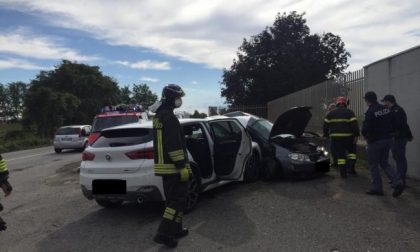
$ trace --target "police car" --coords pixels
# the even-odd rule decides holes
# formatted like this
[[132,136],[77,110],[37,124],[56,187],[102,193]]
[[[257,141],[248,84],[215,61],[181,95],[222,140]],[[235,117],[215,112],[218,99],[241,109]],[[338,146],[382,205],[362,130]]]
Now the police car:
[[[129,124],[103,130],[97,140],[83,152],[80,170],[80,180],[82,192],[87,199],[95,199],[100,206],[107,207],[115,207],[126,201],[142,203],[146,201],[165,201],[161,177],[155,176],[154,169],[153,132],[152,121],[140,124]],[[197,203],[200,193],[233,181],[255,181],[258,177],[258,165],[254,158],[253,151],[257,144],[253,143],[245,129],[237,119],[219,116],[205,119],[179,119],[185,135],[190,163],[193,173],[189,189],[186,209],[191,210]]]

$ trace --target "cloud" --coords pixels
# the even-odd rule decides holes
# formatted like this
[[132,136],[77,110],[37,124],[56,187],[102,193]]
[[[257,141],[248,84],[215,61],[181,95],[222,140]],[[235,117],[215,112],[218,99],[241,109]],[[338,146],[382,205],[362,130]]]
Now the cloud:
[[192,81],[191,84],[196,85],[200,84],[199,83],[198,81]]
[[165,61],[163,62],[148,60],[145,60],[141,61],[134,62],[122,61],[116,61],[115,63],[129,67],[134,69],[151,70],[170,70],[171,68],[170,63]]
[[215,0],[211,1],[201,0],[193,1],[189,0],[167,1],[162,0],[146,1],[127,0],[123,2],[94,0],[89,1],[77,0],[50,1],[40,0],[2,0],[1,6],[40,15],[52,25],[84,31],[96,38],[104,40],[113,45],[124,45],[148,49],[194,63],[202,63],[209,67],[216,68],[229,67],[236,55],[236,51],[243,39],[259,33],[265,27],[272,24],[277,13],[293,11],[306,12],[306,17],[313,33],[332,32],[342,37],[353,56],[349,63],[355,63],[353,67],[359,67],[376,60],[418,44],[418,37],[409,31],[417,30],[420,19],[418,8],[418,0],[401,1],[397,4],[392,0],[352,1],[347,0],[333,1],[312,1],[308,0],[294,1],[263,0],[233,1]]
[[26,29],[21,28],[11,34],[11,32],[5,33],[0,33],[0,52],[28,58],[56,60],[65,59],[75,61],[89,61],[98,59],[94,56],[86,56],[79,54],[76,50],[60,45],[59,41],[43,36],[37,36],[32,34]]
[[159,81],[159,79],[145,76],[144,76],[139,79],[142,81],[151,82],[155,83]]
[[16,69],[35,70],[39,70],[46,69],[46,68],[32,63],[25,60],[10,58],[8,59],[0,59],[0,69]]

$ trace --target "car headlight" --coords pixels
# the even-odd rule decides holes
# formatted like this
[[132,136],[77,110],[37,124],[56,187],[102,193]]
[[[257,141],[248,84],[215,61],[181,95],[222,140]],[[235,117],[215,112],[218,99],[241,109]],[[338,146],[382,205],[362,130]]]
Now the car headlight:
[[321,146],[318,146],[317,149],[318,152],[324,152],[325,150],[325,148]]
[[290,159],[297,161],[304,161],[309,162],[311,161],[308,155],[297,153],[292,153],[288,155]]

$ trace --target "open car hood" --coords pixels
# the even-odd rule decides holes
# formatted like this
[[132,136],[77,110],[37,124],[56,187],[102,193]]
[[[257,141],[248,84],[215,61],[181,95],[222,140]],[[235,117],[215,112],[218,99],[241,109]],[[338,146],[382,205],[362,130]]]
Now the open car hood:
[[282,134],[291,134],[297,137],[301,137],[307,126],[312,116],[310,111],[311,107],[304,106],[302,107],[296,107],[292,108],[279,116],[273,125],[272,129],[270,133],[270,138]]

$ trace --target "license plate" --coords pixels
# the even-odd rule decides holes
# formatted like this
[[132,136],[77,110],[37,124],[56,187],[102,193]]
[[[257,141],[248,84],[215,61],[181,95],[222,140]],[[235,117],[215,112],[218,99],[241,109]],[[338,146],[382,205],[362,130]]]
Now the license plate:
[[124,180],[93,180],[92,185],[92,193],[95,194],[126,194],[126,181]]
[[72,139],[70,138],[63,138],[60,140],[65,141],[72,141]]

